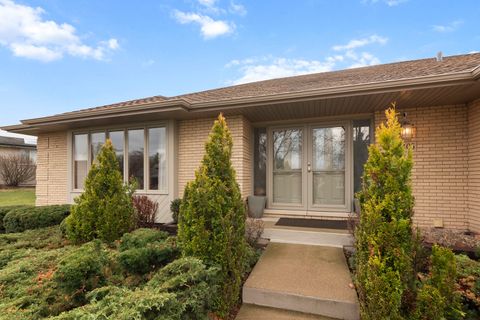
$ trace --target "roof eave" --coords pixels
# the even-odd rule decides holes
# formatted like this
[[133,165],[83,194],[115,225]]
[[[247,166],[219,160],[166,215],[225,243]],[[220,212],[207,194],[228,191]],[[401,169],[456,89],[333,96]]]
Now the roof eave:
[[309,99],[326,98],[381,93],[409,89],[416,89],[437,87],[470,83],[476,79],[473,76],[473,71],[465,71],[456,73],[420,77],[369,83],[354,85],[350,85],[310,90],[298,91],[289,93],[275,94],[256,97],[252,97],[197,103],[194,104],[192,110],[197,111],[219,107],[225,108],[228,105],[235,107],[239,105],[251,106],[255,104],[272,102],[276,103],[293,100],[297,100],[308,97]]
[[127,106],[117,107],[110,109],[93,109],[82,111],[74,112],[39,118],[29,119],[20,121],[25,125],[34,125],[45,124],[54,122],[57,123],[63,120],[70,120],[90,118],[92,116],[98,116],[114,114],[122,114],[132,112],[139,112],[138,108],[142,106],[142,111],[147,111],[153,109],[162,109],[162,111],[168,111],[181,109],[182,110],[188,110],[190,107],[190,103],[184,99],[178,99],[164,102],[156,102],[140,104],[132,106]]
[[108,109],[94,109],[39,118],[23,120],[21,125],[6,126],[1,129],[17,133],[32,134],[40,127],[56,124],[106,117],[114,117],[120,115],[124,115],[164,111],[182,110],[186,112],[199,112],[220,109],[225,109],[265,104],[278,103],[298,100],[326,98],[381,93],[409,89],[415,89],[472,83],[480,78],[480,66],[472,70],[460,72],[395,80],[333,87],[259,96],[245,97],[233,99],[193,103],[182,98],[168,101],[140,104],[133,106],[125,106]]

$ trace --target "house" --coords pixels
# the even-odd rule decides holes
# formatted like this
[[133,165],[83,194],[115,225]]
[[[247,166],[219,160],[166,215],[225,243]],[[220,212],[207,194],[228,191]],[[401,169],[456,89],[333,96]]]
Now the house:
[[[8,137],[4,136],[0,136],[0,158],[4,158],[6,159],[11,156],[19,156],[26,159],[29,159],[29,165],[35,164],[36,160],[36,145],[27,143],[25,141],[23,138]],[[33,178],[21,184],[23,186],[35,186],[35,177],[31,177]],[[0,174],[0,186],[3,186],[5,183]]]
[[10,132],[38,135],[37,206],[70,202],[82,192],[83,183],[89,167],[107,136],[112,140],[125,180],[133,175],[140,183],[139,194],[146,194],[159,203],[157,222],[165,222],[171,219],[169,208],[170,201],[181,196],[186,183],[194,177],[194,172],[202,159],[204,144],[215,117],[221,112],[225,115],[234,140],[233,161],[242,195],[267,195],[266,214],[315,217],[346,217],[353,210],[354,194],[360,187],[363,164],[367,157],[367,147],[374,139],[374,129],[384,118],[384,109],[395,101],[404,127],[405,138],[414,148],[413,188],[416,201],[414,222],[421,227],[441,227],[480,232],[480,53],[432,58],[269,80],[171,97],[156,96],[34,119],[24,120],[21,124],[5,127]]

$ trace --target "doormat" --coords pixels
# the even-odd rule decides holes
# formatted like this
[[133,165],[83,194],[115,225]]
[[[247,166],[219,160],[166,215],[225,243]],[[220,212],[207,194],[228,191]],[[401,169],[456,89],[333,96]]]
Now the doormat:
[[280,218],[275,225],[279,226],[300,227],[311,228],[336,229],[347,230],[348,228],[348,220],[334,220],[314,219],[292,218]]

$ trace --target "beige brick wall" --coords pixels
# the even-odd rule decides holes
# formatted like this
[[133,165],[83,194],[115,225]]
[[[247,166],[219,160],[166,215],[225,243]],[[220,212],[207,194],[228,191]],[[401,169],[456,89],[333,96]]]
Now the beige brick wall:
[[37,142],[37,166],[36,205],[41,205],[64,204],[68,202],[67,182],[68,178],[67,161],[67,131],[61,132],[39,134]]
[[[423,107],[399,110],[400,113],[407,112],[408,117],[415,125],[417,131],[415,141],[413,177],[413,190],[415,198],[415,208],[414,223],[422,227],[433,227],[433,219],[443,219],[444,227],[463,230],[468,228],[468,114],[466,105]],[[384,118],[384,111],[375,112],[375,121],[376,127]]]
[[477,100],[468,106],[468,131],[469,151],[468,155],[469,169],[468,183],[469,187],[468,201],[469,219],[469,226],[472,231],[480,232],[480,100]]
[[[204,154],[204,146],[214,121],[213,117],[207,119],[185,120],[179,121],[178,126],[178,188],[179,196],[181,197],[187,182],[194,179],[194,173],[200,164]],[[251,193],[252,187],[251,183],[252,179],[251,175],[253,158],[252,154],[251,137],[252,131],[250,123],[245,117],[241,116],[226,117],[228,127],[231,132],[233,140],[232,163],[236,171],[236,176],[243,196],[246,197]]]

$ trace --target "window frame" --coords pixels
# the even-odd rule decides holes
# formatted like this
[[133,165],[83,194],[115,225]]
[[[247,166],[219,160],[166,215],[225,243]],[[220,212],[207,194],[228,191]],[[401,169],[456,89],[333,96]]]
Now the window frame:
[[78,135],[82,135],[86,134],[87,136],[87,174],[88,176],[88,171],[91,166],[90,151],[90,133],[87,131],[81,130],[83,131],[72,132],[72,134],[70,138],[71,146],[70,158],[71,170],[71,190],[75,192],[83,192],[83,189],[75,188],[75,155],[74,157],[75,149],[75,136]]
[[[69,153],[69,161],[71,169],[70,176],[70,191],[76,193],[80,193],[84,191],[84,188],[78,189],[74,188],[74,177],[75,173],[74,162],[74,136],[80,134],[87,134],[88,152],[88,158],[87,165],[89,170],[92,164],[91,139],[91,134],[95,133],[104,132],[106,139],[110,139],[110,132],[123,132],[123,155],[124,159],[123,168],[123,182],[128,182],[128,155],[129,151],[128,144],[128,130],[143,130],[144,138],[144,154],[143,158],[144,172],[144,182],[142,187],[134,191],[139,194],[164,195],[169,195],[170,185],[169,181],[171,173],[170,168],[169,154],[170,148],[170,124],[166,121],[161,121],[159,122],[155,122],[145,123],[141,125],[125,125],[94,127],[88,129],[71,131],[69,142],[71,146]],[[149,189],[149,177],[150,173],[149,162],[149,128],[165,128],[165,141],[166,181],[164,189]]]
[[[144,141],[145,143],[145,153],[144,157],[145,161],[145,174],[147,174],[144,179],[146,189],[148,193],[156,192],[160,194],[168,194],[168,176],[169,178],[168,171],[169,166],[168,159],[168,128],[165,124],[165,126],[151,124],[151,125],[146,126],[144,131],[145,137]],[[159,169],[158,183],[159,189],[150,189],[150,149],[149,151],[150,143],[150,134],[149,136],[150,129],[155,129],[158,128],[165,128],[165,142],[164,140],[165,146],[165,175],[166,173],[165,181],[165,188],[160,190],[160,171]]]

